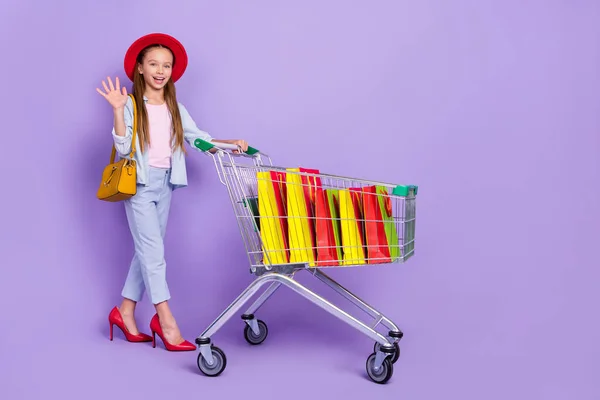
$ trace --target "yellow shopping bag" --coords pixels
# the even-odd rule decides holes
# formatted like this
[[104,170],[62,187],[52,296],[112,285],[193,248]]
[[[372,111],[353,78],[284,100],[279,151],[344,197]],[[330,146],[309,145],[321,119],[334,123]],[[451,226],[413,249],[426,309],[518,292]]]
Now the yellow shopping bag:
[[289,233],[290,262],[295,263],[309,263],[310,266],[314,266],[316,258],[315,233],[315,207],[316,189],[321,186],[320,178],[316,176],[307,176],[299,173],[318,174],[319,170],[314,170],[302,168],[289,168],[286,175],[287,193],[287,209]]
[[264,258],[263,262],[265,265],[276,264],[284,264],[289,262],[288,229],[284,205],[286,204],[286,196],[285,173],[276,171],[268,171],[264,172],[257,172],[258,212],[260,220],[260,233],[262,241]]
[[361,265],[366,263],[365,258],[365,239],[364,224],[362,214],[362,205],[360,189],[351,188],[349,189],[340,189],[339,194],[340,224],[342,240],[343,258],[342,265]]

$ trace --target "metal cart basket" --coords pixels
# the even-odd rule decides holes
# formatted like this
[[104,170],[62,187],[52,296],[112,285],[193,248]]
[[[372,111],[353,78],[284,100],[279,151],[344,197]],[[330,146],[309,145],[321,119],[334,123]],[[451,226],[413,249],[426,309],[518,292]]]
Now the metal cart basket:
[[[211,377],[222,373],[228,363],[224,352],[212,344],[211,337],[255,294],[266,284],[266,288],[241,316],[245,324],[244,337],[252,345],[260,344],[267,338],[267,325],[254,314],[282,284],[286,286],[369,337],[375,342],[373,351],[367,359],[366,369],[371,380],[377,383],[386,383],[393,374],[393,366],[400,354],[399,342],[403,335],[402,331],[388,318],[325,274],[326,268],[371,267],[404,262],[414,255],[414,246],[417,185],[398,185],[324,174],[318,171],[301,168],[286,168],[274,166],[269,156],[251,147],[244,153],[235,145],[211,143],[198,139],[193,144],[213,158],[221,184],[226,186],[247,253],[251,272],[257,278],[194,340],[199,347],[197,362],[200,372]],[[365,323],[293,280],[297,271],[305,271],[318,279],[372,317],[372,324]],[[382,333],[376,329],[380,326],[386,328]]]

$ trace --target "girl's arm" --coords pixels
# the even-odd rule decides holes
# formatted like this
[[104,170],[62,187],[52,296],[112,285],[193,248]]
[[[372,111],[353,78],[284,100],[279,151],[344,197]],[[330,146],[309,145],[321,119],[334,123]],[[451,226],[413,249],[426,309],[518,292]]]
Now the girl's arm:
[[113,109],[114,115],[114,124],[113,128],[116,135],[122,137],[126,137],[127,129],[124,117],[125,110],[125,106],[122,107]]
[[129,97],[124,108],[120,110],[118,109],[114,109],[114,125],[112,131],[113,139],[117,153],[122,157],[128,157],[131,151],[131,146],[133,126],[133,103]]
[[208,142],[214,141],[211,135],[204,131],[199,129],[191,116],[183,104],[179,103],[179,109],[181,117],[184,134],[184,138],[190,146],[199,151],[202,151],[194,145],[194,141],[199,138]]
[[[185,107],[179,102],[179,108],[181,116],[185,139],[191,147],[201,152],[194,144],[195,139],[199,138],[205,141],[215,143],[226,143],[239,145],[245,152],[249,146],[244,140],[226,139],[215,139],[208,133],[198,128],[195,122]],[[217,151],[214,148],[209,151],[213,153]]]

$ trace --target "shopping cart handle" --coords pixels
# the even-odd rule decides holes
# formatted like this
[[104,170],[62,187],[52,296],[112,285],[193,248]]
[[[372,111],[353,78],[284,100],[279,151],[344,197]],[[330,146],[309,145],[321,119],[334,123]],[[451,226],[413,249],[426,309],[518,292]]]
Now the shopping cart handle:
[[[212,143],[199,138],[194,140],[194,144],[197,148],[205,152],[207,152],[214,148],[234,150],[238,150],[238,146],[233,144],[223,143]],[[255,148],[249,146],[245,153],[249,155],[254,155],[260,152]]]
[[396,196],[400,196],[405,197],[412,195],[416,196],[418,191],[418,186],[416,185],[398,185],[393,189],[392,194]]

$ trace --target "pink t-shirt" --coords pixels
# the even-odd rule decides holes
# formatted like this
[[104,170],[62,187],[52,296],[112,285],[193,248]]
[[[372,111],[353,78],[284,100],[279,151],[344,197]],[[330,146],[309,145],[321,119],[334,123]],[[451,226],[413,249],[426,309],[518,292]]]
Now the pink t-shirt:
[[169,111],[166,102],[161,105],[155,105],[146,103],[146,108],[148,116],[149,122],[150,145],[148,149],[149,154],[149,165],[161,168],[169,168],[171,164],[172,147],[171,146],[171,129],[172,125]]

